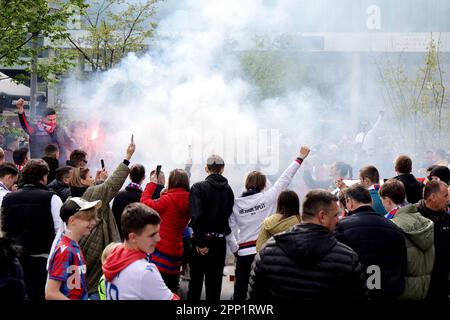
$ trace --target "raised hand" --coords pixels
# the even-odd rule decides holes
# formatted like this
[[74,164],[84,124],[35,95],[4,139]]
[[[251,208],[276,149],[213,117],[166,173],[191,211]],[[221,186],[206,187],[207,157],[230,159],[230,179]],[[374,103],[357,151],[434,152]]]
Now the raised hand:
[[310,148],[306,146],[301,146],[300,151],[300,155],[299,157],[304,160],[309,154],[310,152]]

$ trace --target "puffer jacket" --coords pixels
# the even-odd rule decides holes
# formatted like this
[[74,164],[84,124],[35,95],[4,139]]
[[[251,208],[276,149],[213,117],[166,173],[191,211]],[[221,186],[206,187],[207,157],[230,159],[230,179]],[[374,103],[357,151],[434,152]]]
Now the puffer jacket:
[[422,216],[414,205],[409,205],[399,209],[392,220],[404,233],[407,252],[407,266],[405,278],[405,290],[399,299],[404,300],[421,300],[426,298],[428,293],[435,256],[434,241],[434,225],[432,221]]
[[258,253],[267,241],[273,236],[282,232],[287,231],[292,227],[300,222],[300,218],[297,214],[284,219],[282,219],[283,215],[277,213],[270,216],[263,221],[258,238],[256,244],[256,249]]
[[314,224],[298,224],[291,231],[274,236],[256,256],[251,273],[248,296],[251,300],[262,301],[285,302],[299,300],[317,300],[321,299],[330,300],[367,300],[367,291],[363,271],[357,255],[352,249],[336,240],[327,228]]
[[160,236],[161,240],[156,244],[156,252],[152,256],[152,261],[162,273],[175,274],[179,274],[181,263],[181,259],[183,255],[183,233],[190,219],[189,208],[189,192],[181,188],[176,188],[170,189],[165,193],[161,195],[160,199],[153,200],[152,196],[157,186],[155,183],[148,183],[141,197],[141,202],[147,205],[157,211],[161,217],[160,232]]
[[113,198],[117,195],[128,176],[130,169],[122,162],[115,170],[111,176],[102,184],[89,187],[84,193],[82,198],[88,201],[102,200],[102,206],[98,211],[98,217],[99,221],[89,235],[82,238],[79,243],[82,249],[86,261],[87,271],[87,288],[89,293],[93,293],[97,292],[97,285],[102,275],[101,260],[101,255],[105,247],[112,242],[120,242],[120,235],[111,209],[109,205]]
[[407,254],[403,231],[389,220],[375,212],[371,206],[362,206],[351,212],[351,215],[339,221],[335,231],[335,236],[337,240],[351,247],[358,255],[365,272],[367,272],[368,280],[371,275],[372,266],[377,266],[380,271],[380,289],[373,289],[369,290],[370,300],[389,300],[399,298],[404,291],[407,260]]

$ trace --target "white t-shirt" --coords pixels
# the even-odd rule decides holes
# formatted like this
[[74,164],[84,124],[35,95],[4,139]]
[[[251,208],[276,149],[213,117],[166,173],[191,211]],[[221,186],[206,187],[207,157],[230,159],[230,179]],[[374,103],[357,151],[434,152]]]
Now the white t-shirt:
[[121,271],[113,280],[111,283],[105,280],[106,298],[108,300],[171,300],[173,297],[173,293],[168,289],[161,276],[160,273],[155,264],[148,262],[145,258],[134,262]]

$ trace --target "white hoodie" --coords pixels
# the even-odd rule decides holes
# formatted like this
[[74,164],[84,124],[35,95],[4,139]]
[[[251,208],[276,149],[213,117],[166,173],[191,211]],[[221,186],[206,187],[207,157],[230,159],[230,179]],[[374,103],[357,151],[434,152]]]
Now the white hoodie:
[[[296,160],[285,170],[275,183],[267,190],[249,196],[236,198],[233,207],[233,212],[229,219],[229,225],[232,231],[226,238],[228,246],[233,253],[237,251],[239,256],[243,256],[256,254],[256,242],[263,220],[275,212],[277,201],[279,194],[287,188],[300,166],[300,162]],[[234,236],[235,232],[238,239]]]

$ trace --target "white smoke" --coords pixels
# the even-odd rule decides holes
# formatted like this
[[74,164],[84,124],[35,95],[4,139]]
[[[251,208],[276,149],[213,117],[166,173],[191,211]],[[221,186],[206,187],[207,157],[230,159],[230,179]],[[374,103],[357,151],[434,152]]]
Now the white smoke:
[[[320,14],[318,5],[292,0],[265,1],[261,0],[189,0],[185,1],[169,1],[162,5],[159,24],[151,49],[146,55],[139,57],[131,54],[112,70],[93,76],[88,82],[82,82],[72,79],[66,82],[65,100],[74,112],[70,117],[96,123],[102,123],[106,131],[106,140],[103,148],[99,150],[100,158],[109,154],[112,162],[106,165],[111,171],[122,157],[133,133],[137,148],[133,161],[143,163],[148,171],[161,163],[166,174],[170,169],[183,167],[188,155],[188,146],[191,145],[194,165],[192,181],[197,181],[205,176],[203,168],[207,156],[213,152],[224,156],[226,163],[225,176],[229,177],[236,192],[242,190],[242,180],[248,170],[257,168],[270,175],[278,173],[296,157],[301,144],[337,143],[345,134],[352,140],[356,123],[348,123],[348,115],[325,107],[338,106],[346,102],[324,100],[314,85],[303,86],[301,90],[287,90],[280,96],[258,99],[258,88],[246,80],[239,58],[240,49],[254,46],[252,41],[255,34],[271,34],[297,32],[300,25],[314,25],[314,16]],[[337,60],[330,62],[330,72],[315,77],[336,84],[335,91],[346,87],[333,72],[334,64],[340,64]],[[374,122],[378,110],[365,110],[364,116],[372,118]],[[237,48],[229,45],[232,38],[240,38]],[[337,153],[341,161],[346,155]],[[286,88],[292,85],[287,77]]]

